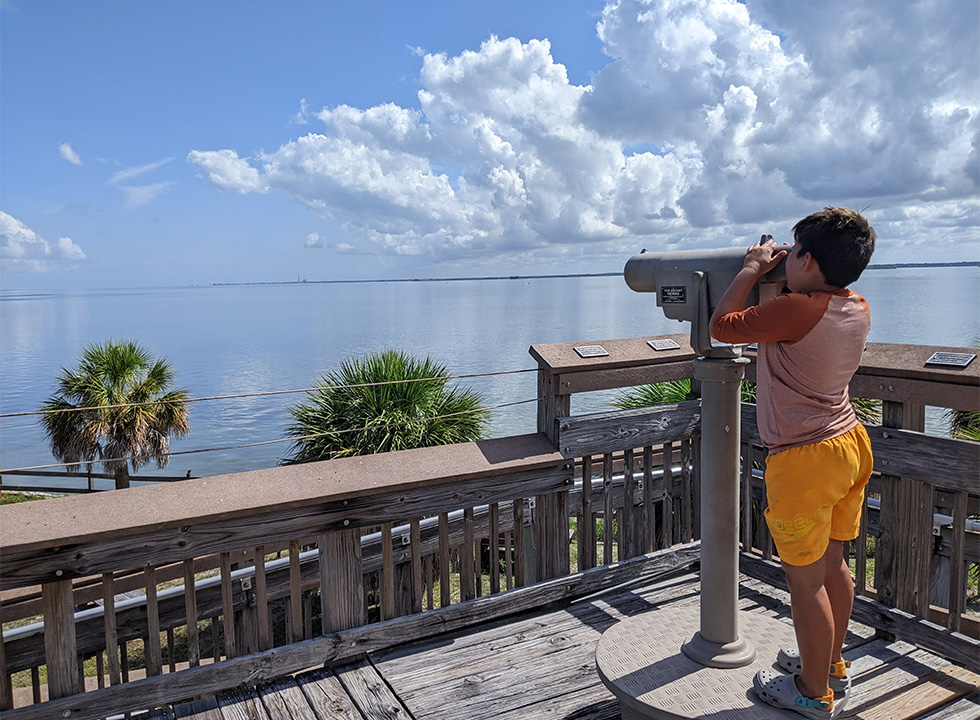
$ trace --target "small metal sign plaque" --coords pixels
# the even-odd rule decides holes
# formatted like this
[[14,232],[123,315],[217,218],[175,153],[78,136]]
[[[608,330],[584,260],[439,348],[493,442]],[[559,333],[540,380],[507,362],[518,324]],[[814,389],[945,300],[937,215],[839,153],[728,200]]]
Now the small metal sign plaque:
[[660,293],[661,305],[666,304],[686,304],[687,300],[686,295],[687,287],[683,285],[679,286],[665,286],[660,288]]
[[978,356],[973,354],[948,352],[936,352],[926,361],[925,365],[934,365],[965,368]]
[[575,347],[574,349],[579,356],[584,358],[608,356],[609,354],[602,346],[596,345],[592,345],[588,346],[583,346]]
[[651,340],[646,342],[654,351],[662,351],[675,349],[679,349],[680,345],[676,342],[670,339],[660,339],[656,340]]

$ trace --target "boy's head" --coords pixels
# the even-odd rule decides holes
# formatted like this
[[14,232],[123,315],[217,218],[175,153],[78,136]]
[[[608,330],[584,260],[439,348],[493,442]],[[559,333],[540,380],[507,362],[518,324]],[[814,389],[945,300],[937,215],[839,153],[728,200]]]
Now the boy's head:
[[863,216],[856,211],[844,208],[827,207],[822,211],[812,214],[798,222],[793,229],[798,257],[808,253],[814,258],[829,285],[841,288],[845,287],[858,279],[869,262],[874,250],[876,236],[874,230]]

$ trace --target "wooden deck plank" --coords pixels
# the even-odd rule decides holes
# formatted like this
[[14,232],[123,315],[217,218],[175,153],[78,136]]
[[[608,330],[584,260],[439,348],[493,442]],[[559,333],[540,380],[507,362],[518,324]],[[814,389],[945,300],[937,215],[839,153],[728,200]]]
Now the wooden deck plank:
[[915,684],[904,691],[874,705],[855,716],[861,720],[893,720],[917,718],[924,713],[946,707],[953,702],[977,690],[980,677],[968,670],[951,665],[926,677],[924,682]]
[[319,669],[297,677],[297,681],[310,704],[319,717],[335,720],[363,720],[363,716],[359,711],[339,680],[331,669]]
[[287,676],[261,686],[258,690],[266,709],[273,720],[319,720],[303,692],[293,677]]
[[980,717],[980,691],[970,694],[954,702],[936,709],[921,716],[915,720],[975,720]]
[[220,694],[217,699],[224,720],[271,720],[258,694],[243,688],[236,688]]
[[376,669],[366,658],[359,661],[334,669],[339,680],[366,720],[404,720],[410,716],[402,702],[394,693]]
[[215,697],[211,696],[179,704],[173,707],[174,715],[177,720],[224,720]]

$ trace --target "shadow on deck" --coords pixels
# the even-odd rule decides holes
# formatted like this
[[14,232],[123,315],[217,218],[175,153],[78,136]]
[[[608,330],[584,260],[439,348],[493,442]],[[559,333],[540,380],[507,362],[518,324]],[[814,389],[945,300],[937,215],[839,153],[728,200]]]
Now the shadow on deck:
[[[606,592],[559,609],[524,613],[468,631],[452,633],[374,653],[355,663],[280,678],[253,689],[240,688],[173,707],[155,717],[203,720],[323,720],[335,718],[350,720],[477,720],[616,720],[621,717],[619,703],[600,681],[595,666],[596,646],[602,633],[624,618],[647,612],[659,613],[670,623],[671,612],[699,602],[698,575],[685,573],[665,579]],[[885,720],[964,720],[980,718],[979,676],[908,643],[877,637],[874,628],[852,622],[844,656],[852,662],[853,688],[845,717]],[[740,579],[740,612],[773,615],[790,624],[787,593],[744,575]],[[790,711],[774,711],[758,702],[759,717],[801,717]],[[747,712],[724,717],[747,717]]]

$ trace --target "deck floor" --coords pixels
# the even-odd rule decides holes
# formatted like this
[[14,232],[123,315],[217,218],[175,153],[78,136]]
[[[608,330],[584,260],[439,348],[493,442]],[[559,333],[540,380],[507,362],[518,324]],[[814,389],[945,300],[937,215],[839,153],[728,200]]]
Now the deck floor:
[[[671,609],[698,602],[698,576],[687,574],[654,583],[613,591],[558,609],[526,614],[464,632],[453,633],[374,654],[360,662],[332,669],[320,669],[280,679],[255,689],[239,689],[171,708],[160,717],[200,720],[504,720],[620,720],[619,704],[599,680],[595,665],[595,648],[602,633],[621,619],[643,612],[659,612],[668,623]],[[852,623],[844,657],[852,661],[853,689],[845,717],[866,720],[977,720],[980,716],[978,676],[906,643],[875,639],[873,629]],[[773,614],[790,623],[787,593],[742,575],[740,590],[741,611]],[[786,710],[787,720],[801,716]]]

